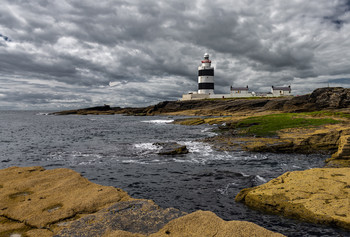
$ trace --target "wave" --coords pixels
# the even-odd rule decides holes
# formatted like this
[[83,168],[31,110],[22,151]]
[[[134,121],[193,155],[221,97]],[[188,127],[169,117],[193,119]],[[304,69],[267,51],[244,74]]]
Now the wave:
[[146,123],[163,124],[166,124],[174,122],[174,120],[165,120],[160,119],[156,120],[148,120],[140,121]]
[[50,113],[48,113],[40,112],[35,115],[42,115],[47,116],[45,115],[50,115]]

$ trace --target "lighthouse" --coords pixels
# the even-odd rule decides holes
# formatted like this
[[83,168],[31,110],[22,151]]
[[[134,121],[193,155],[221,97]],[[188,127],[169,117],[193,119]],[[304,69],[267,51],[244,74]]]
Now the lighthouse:
[[214,94],[214,69],[211,65],[211,60],[209,60],[209,54],[205,52],[204,56],[204,60],[201,61],[201,64],[198,68],[198,94]]

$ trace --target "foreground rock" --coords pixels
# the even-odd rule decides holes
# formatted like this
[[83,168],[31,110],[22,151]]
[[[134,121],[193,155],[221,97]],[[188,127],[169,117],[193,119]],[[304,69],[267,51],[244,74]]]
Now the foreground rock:
[[188,215],[174,208],[163,209],[149,200],[132,199],[127,193],[120,189],[99,185],[92,183],[73,170],[65,169],[46,170],[41,167],[12,167],[0,171],[0,236],[20,236],[33,237],[66,236],[134,236],[205,236],[217,234],[216,236],[282,236],[251,223],[235,221],[228,222],[224,221],[211,212],[196,212]]
[[207,211],[196,211],[196,212],[189,214],[171,221],[155,234],[145,235],[121,231],[111,231],[102,237],[116,237],[120,236],[139,237],[147,237],[145,236],[154,237],[202,237],[208,236],[223,237],[249,237],[253,236],[266,237],[282,237],[284,235],[267,230],[253,223],[242,221],[225,221],[218,217],[214,213]]
[[143,234],[149,234],[157,232],[160,229],[171,220],[187,214],[176,209],[172,208],[163,209],[156,205],[151,200],[131,200],[133,201],[119,202],[94,214],[83,217],[78,220],[66,224],[66,228],[60,231],[57,236],[84,236],[85,233],[89,233],[90,237],[95,236],[97,237],[102,236],[111,232],[119,232],[123,231],[127,232]]
[[348,229],[350,229],[350,168],[333,168],[323,169],[320,168],[301,171],[288,172],[277,178],[267,183],[257,187],[244,189],[236,196],[236,201],[243,202],[252,208],[289,217],[311,222],[322,224],[334,225]]
[[26,168],[12,167],[0,171],[0,215],[9,220],[15,221],[26,224],[21,228],[13,227],[17,229],[48,228],[50,224],[54,224],[66,219],[74,218],[83,213],[93,213],[116,202],[132,200],[127,193],[119,189],[95,184],[90,182],[79,174],[72,170],[66,169],[62,169],[46,170],[41,167],[28,167]]

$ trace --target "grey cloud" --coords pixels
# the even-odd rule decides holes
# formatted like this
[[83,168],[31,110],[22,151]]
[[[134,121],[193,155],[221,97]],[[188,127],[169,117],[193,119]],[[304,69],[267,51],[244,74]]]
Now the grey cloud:
[[[0,11],[0,82],[14,75],[29,79],[42,80],[37,89],[42,89],[42,84],[59,83],[60,96],[78,94],[85,103],[101,103],[106,102],[117,105],[139,105],[169,99],[177,99],[184,93],[197,89],[197,68],[204,53],[208,51],[216,68],[215,75],[217,93],[226,93],[230,85],[244,86],[247,84],[255,90],[265,89],[272,85],[291,85],[300,93],[309,92],[311,86],[318,87],[317,80],[328,76],[334,81],[339,74],[338,84],[348,86],[347,82],[340,79],[350,77],[349,49],[350,45],[347,41],[350,35],[349,1],[267,1],[223,0],[213,1],[204,0],[192,1],[179,0],[167,1],[143,0],[128,1],[120,0],[80,1],[76,0],[58,1],[34,1],[8,0],[3,2]],[[35,90],[35,85],[27,85],[35,91],[30,95],[18,93],[9,94],[7,98],[17,97],[29,105],[34,104],[46,103],[37,93],[58,105],[71,106],[68,100],[53,99],[48,95],[55,91],[50,87],[44,95]],[[118,86],[108,87],[109,82],[119,83]],[[310,88],[302,87],[302,83],[308,83]],[[4,35],[13,41],[5,41]],[[12,88],[5,88],[5,94]]]

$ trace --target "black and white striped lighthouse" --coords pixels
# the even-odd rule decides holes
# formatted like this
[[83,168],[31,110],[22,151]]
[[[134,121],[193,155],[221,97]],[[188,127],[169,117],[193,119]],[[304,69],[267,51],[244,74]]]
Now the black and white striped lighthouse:
[[209,60],[209,55],[210,54],[206,53],[204,55],[204,60],[201,61],[202,64],[198,67],[198,94],[214,94],[214,69],[215,68],[211,67],[211,60]]

